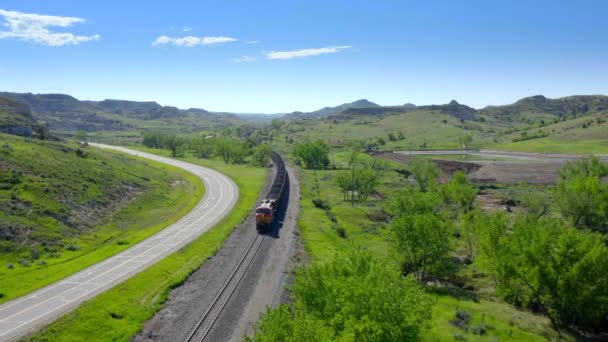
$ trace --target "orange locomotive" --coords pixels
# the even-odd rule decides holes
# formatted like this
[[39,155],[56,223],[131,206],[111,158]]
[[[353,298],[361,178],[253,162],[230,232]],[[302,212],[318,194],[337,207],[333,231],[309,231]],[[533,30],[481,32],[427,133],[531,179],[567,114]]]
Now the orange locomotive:
[[256,209],[255,213],[256,215],[256,227],[258,231],[262,232],[270,228],[276,216],[278,206],[279,206],[287,176],[284,163],[281,157],[277,153],[273,152],[271,158],[277,169],[277,173],[271,188],[266,197]]

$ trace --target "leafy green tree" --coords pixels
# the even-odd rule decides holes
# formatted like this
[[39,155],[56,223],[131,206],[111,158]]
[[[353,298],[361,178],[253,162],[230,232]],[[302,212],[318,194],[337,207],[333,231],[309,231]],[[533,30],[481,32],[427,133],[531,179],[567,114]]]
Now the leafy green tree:
[[546,195],[538,191],[534,191],[530,190],[532,191],[528,191],[522,196],[521,201],[523,207],[528,214],[533,216],[539,219],[546,216],[550,210],[550,203]]
[[473,139],[471,135],[467,134],[459,138],[459,145],[464,149],[470,148],[471,144],[473,143]]
[[262,144],[262,145],[257,146],[254,150],[252,157],[252,164],[256,166],[260,166],[262,167],[266,166],[271,156],[272,150],[270,146],[266,144]]
[[555,197],[562,214],[570,223],[579,228],[586,228],[598,231],[606,232],[608,228],[608,185],[602,183],[601,178],[608,173],[608,169],[594,157],[592,157],[575,162],[566,164],[560,171],[560,179],[556,188]]
[[477,195],[477,190],[472,185],[465,173],[461,171],[455,172],[450,181],[445,184],[441,189],[441,192],[444,198],[445,204],[454,205],[466,213],[473,209],[475,200]]
[[411,162],[409,166],[415,180],[419,186],[421,191],[426,192],[431,188],[435,186],[437,178],[439,174],[439,170],[435,164],[431,160],[424,158],[416,158]]
[[420,282],[424,281],[446,258],[450,249],[450,240],[451,234],[449,224],[436,215],[428,213],[424,214],[405,214],[393,220],[391,225],[399,250],[405,258],[404,271],[413,273]]
[[391,141],[397,141],[397,138],[391,131],[388,135],[388,140]]
[[201,136],[192,140],[191,147],[194,151],[197,157],[202,158],[209,158],[214,152],[214,146],[212,138],[208,138]]
[[306,142],[294,145],[293,152],[294,156],[300,160],[303,164],[306,169],[325,169],[329,164],[329,148],[325,142],[320,140],[313,142]]
[[183,138],[179,137],[176,135],[168,135],[164,137],[163,142],[163,146],[171,151],[173,157],[183,156],[183,155],[185,151],[186,144],[186,140]]
[[403,132],[399,132],[398,135],[398,140],[404,140],[405,138],[405,136]]
[[500,293],[509,301],[545,312],[555,327],[575,325],[585,329],[596,329],[601,328],[608,314],[608,248],[602,235],[565,227],[559,220],[539,220],[529,215],[518,218],[515,223],[511,232],[501,229],[502,233],[499,237],[493,239],[494,246],[484,250],[492,260],[493,271],[498,281]]
[[237,139],[225,137],[221,137],[216,139],[215,140],[215,148],[217,153],[222,159],[226,164],[235,164],[243,162],[248,153],[248,149],[243,142]]
[[255,335],[250,341],[418,341],[431,318],[431,312],[434,301],[432,297],[424,292],[412,278],[403,278],[399,271],[386,263],[375,259],[363,252],[356,252],[352,255],[346,256],[337,255],[332,261],[302,269],[297,273],[293,288],[294,305],[290,307],[283,305],[267,311],[255,328]]
[[146,147],[158,149],[163,148],[164,140],[166,136],[166,134],[159,132],[150,131],[148,132],[144,132],[143,135],[143,143]]

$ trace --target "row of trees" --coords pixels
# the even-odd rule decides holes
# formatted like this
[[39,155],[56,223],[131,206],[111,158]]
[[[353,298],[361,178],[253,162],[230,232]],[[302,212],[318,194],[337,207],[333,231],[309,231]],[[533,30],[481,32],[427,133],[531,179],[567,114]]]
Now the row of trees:
[[247,157],[251,156],[251,163],[257,166],[265,166],[268,162],[272,150],[271,147],[265,144],[255,145],[250,141],[242,140],[237,138],[221,136],[219,137],[213,137],[199,136],[191,138],[186,138],[175,135],[158,132],[145,132],[143,135],[143,143],[146,147],[159,149],[162,148],[169,149],[174,157],[183,157],[187,151],[191,151],[196,156],[200,158],[209,158],[215,156],[220,157],[226,164],[233,164],[244,163]]

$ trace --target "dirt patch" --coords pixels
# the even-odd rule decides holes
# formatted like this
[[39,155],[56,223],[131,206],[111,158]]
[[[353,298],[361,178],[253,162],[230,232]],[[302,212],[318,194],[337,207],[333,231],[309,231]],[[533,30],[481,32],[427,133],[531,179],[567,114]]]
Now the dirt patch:
[[[541,162],[512,161],[465,161],[443,160],[439,156],[432,161],[440,168],[441,172],[439,178],[439,182],[443,183],[450,179],[456,171],[462,171],[468,174],[471,180],[478,183],[519,184],[519,183],[536,184],[555,184],[559,178],[558,170],[565,164],[566,160],[553,161],[549,160]],[[407,155],[389,152],[374,152],[370,155],[380,158],[406,164],[413,160],[418,156]]]

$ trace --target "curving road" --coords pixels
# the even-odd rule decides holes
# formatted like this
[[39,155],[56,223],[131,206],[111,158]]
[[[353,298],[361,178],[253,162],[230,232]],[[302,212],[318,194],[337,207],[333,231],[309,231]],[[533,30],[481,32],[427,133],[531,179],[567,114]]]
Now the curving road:
[[218,172],[194,164],[115,146],[90,144],[97,147],[111,149],[157,161],[181,168],[201,178],[205,185],[205,196],[190,212],[176,223],[134,246],[106,260],[85,269],[65,279],[22,297],[0,305],[0,341],[14,340],[28,333],[74,309],[84,301],[89,299],[138,273],[187,244],[212,227],[229,213],[238,199],[238,188],[232,180]]

